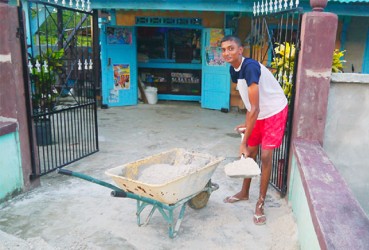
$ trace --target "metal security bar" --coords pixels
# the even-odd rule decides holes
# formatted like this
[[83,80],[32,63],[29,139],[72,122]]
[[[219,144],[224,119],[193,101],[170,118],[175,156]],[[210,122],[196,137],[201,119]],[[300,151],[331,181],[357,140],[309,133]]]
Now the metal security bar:
[[[294,1],[286,0],[261,0],[263,1],[254,3],[254,16],[252,20],[251,34],[249,39],[250,51],[250,56],[267,66],[272,72],[280,84],[288,100],[289,106],[288,118],[285,132],[281,146],[273,152],[273,164],[270,183],[273,186],[284,196],[287,191],[287,184],[288,164],[290,144],[292,129],[293,105],[294,101],[296,72],[298,59],[300,31],[300,26],[303,9],[298,7],[299,3],[298,0]],[[259,152],[258,160],[260,165],[260,154]]]
[[59,167],[67,165],[93,153],[98,151],[98,136],[96,110],[96,81],[99,70],[95,69],[96,57],[99,53],[98,43],[97,14],[84,7],[76,9],[46,2],[28,1],[29,38],[28,43],[28,65],[30,84],[30,93],[32,105],[30,117],[33,122],[35,140],[36,168],[31,177],[36,177],[52,171]]

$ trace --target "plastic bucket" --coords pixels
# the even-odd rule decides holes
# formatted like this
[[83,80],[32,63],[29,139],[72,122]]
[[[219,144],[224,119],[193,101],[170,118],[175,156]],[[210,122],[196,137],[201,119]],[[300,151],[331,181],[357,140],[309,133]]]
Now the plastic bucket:
[[157,88],[155,87],[148,87],[145,89],[145,93],[148,103],[151,104],[156,104],[158,100],[157,95]]

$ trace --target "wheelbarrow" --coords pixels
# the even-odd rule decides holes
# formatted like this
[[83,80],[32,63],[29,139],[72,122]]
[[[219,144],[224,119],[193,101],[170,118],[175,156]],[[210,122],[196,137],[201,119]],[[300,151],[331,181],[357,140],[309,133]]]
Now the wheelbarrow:
[[[211,177],[219,163],[225,158],[211,156],[211,155],[186,151],[183,149],[176,148],[169,151],[150,156],[140,160],[122,165],[108,170],[105,173],[113,179],[117,186],[111,184],[81,173],[71,171],[59,168],[57,173],[72,176],[112,189],[111,196],[116,197],[131,198],[137,200],[137,209],[136,214],[138,226],[147,225],[157,209],[168,224],[169,234],[169,238],[174,238],[178,233],[181,223],[183,219],[186,205],[194,209],[200,209],[206,206],[211,193],[219,188],[217,184],[211,182]],[[185,171],[179,171],[178,175],[161,183],[156,183],[148,181],[144,182],[140,180],[144,172],[155,166],[162,167],[159,175],[164,175],[171,168],[185,169]],[[148,215],[144,223],[141,222],[141,213],[147,206],[151,206],[151,210]],[[177,219],[174,218],[174,210],[180,206],[180,211]]]

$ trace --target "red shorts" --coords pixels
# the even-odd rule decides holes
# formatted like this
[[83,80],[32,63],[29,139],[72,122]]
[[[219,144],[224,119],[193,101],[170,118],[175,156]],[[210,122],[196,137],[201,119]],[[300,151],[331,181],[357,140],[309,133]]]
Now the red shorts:
[[265,119],[259,120],[256,121],[254,128],[248,140],[248,146],[258,146],[260,143],[262,149],[273,149],[278,147],[281,145],[285,129],[288,112],[288,104],[284,109],[278,113],[272,116]]

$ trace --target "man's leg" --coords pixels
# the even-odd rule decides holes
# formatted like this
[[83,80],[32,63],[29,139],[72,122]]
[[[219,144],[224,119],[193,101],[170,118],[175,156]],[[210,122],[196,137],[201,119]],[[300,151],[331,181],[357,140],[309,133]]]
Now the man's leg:
[[267,149],[269,150],[263,149],[261,155],[262,170],[260,182],[260,188],[259,197],[261,197],[264,199],[266,195],[269,183],[271,172],[272,167],[272,163],[273,149]]
[[272,167],[272,163],[273,149],[262,149],[261,155],[262,169],[260,184],[259,197],[257,202],[256,205],[254,217],[254,223],[257,224],[265,224],[266,220],[266,218],[264,212],[264,203],[269,183],[271,172]]
[[260,184],[259,198],[256,205],[254,217],[254,224],[265,224],[266,220],[264,213],[264,203],[269,183],[271,173],[272,165],[273,152],[275,148],[280,146],[283,138],[288,112],[288,105],[283,110],[275,115],[265,119],[264,121],[262,145],[261,155],[262,169]]

